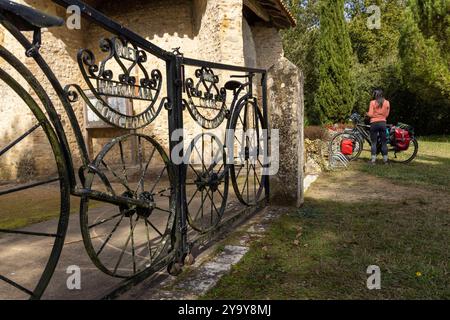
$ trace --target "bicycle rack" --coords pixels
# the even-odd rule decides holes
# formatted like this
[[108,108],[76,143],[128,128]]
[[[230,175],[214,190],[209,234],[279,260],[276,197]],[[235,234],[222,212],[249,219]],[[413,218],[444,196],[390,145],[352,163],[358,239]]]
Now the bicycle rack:
[[330,168],[335,169],[345,167],[343,168],[347,168],[349,164],[349,161],[346,156],[341,153],[342,152],[338,152],[330,155],[329,156],[329,160]]

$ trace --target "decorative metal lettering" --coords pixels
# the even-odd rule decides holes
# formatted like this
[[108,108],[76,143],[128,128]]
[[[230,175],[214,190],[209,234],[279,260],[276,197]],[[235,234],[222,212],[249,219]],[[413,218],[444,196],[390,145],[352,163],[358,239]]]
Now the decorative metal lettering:
[[[160,71],[156,69],[152,70],[149,74],[143,65],[147,60],[147,55],[145,51],[140,49],[135,45],[125,40],[114,37],[110,39],[105,38],[100,40],[100,50],[108,54],[106,58],[97,64],[93,52],[87,49],[80,50],[78,54],[78,63],[83,76],[89,88],[97,99],[99,100],[95,106],[85,99],[85,96],[77,85],[72,85],[81,95],[91,109],[104,121],[117,127],[128,129],[136,129],[144,127],[153,121],[157,117],[167,99],[163,99],[155,110],[155,104],[161,91],[162,81],[162,75]],[[123,114],[108,104],[107,97],[117,97],[135,100],[149,101],[149,104],[145,110],[139,114],[135,115],[129,115]],[[122,72],[115,78],[112,70],[107,67],[114,61]],[[138,80],[133,74],[137,69],[142,74],[142,78]]]
[[198,79],[196,84],[192,78],[190,78],[185,81],[185,86],[188,97],[186,106],[191,116],[205,129],[213,129],[218,127],[222,123],[229,113],[226,104],[226,91],[223,87],[219,89],[218,85],[219,81],[219,77],[215,75],[212,69],[204,67],[195,71],[195,77]]

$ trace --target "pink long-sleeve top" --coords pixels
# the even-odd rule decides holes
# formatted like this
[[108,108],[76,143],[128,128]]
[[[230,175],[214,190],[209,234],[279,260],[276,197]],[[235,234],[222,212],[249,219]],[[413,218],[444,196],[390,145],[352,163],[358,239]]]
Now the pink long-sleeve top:
[[370,118],[370,123],[385,121],[389,115],[390,109],[390,104],[388,100],[384,100],[384,104],[380,107],[379,108],[378,103],[376,100],[372,100],[370,103],[368,115]]

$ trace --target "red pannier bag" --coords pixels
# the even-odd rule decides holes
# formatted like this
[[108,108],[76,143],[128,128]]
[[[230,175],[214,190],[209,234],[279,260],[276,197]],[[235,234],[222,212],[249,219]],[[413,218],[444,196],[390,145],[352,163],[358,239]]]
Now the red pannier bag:
[[395,146],[397,151],[403,151],[408,149],[411,139],[409,132],[406,130],[399,128],[396,127],[394,130],[395,140]]
[[350,139],[343,139],[341,143],[341,153],[344,155],[352,155],[353,151],[353,141]]

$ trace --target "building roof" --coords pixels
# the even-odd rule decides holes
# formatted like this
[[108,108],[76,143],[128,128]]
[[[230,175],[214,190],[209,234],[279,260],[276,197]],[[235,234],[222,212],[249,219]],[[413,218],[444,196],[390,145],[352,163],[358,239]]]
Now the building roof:
[[275,26],[283,29],[292,27],[296,26],[296,21],[294,17],[287,7],[283,0],[258,0],[259,4],[268,12],[272,19]]

